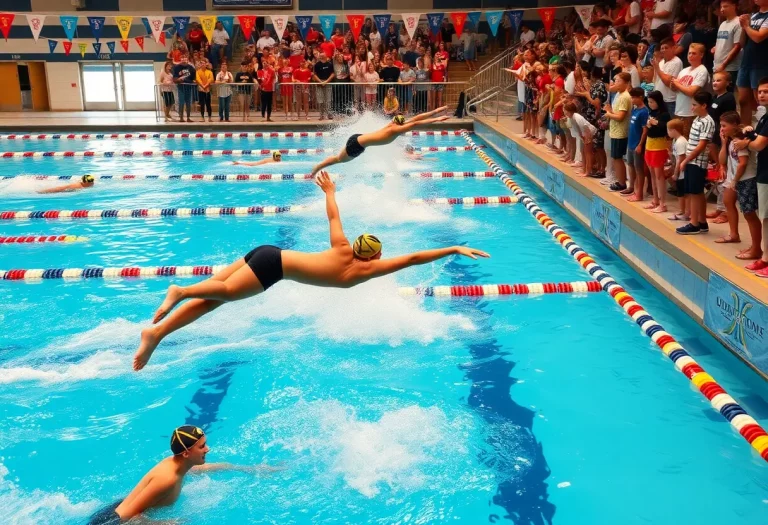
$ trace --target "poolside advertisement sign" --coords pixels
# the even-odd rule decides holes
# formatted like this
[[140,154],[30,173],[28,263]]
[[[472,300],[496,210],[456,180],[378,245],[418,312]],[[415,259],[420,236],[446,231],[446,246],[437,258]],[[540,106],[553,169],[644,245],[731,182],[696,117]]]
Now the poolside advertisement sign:
[[619,249],[620,245],[621,213],[617,209],[598,197],[594,196],[592,200],[590,219],[590,224],[592,229],[598,237],[609,243],[614,249]]
[[551,165],[548,165],[546,174],[545,187],[546,192],[552,197],[556,199],[558,203],[562,204],[564,199],[565,182],[563,173]]
[[768,307],[754,298],[731,284],[716,273],[710,272],[704,320],[705,325],[731,348],[764,372],[768,372]]

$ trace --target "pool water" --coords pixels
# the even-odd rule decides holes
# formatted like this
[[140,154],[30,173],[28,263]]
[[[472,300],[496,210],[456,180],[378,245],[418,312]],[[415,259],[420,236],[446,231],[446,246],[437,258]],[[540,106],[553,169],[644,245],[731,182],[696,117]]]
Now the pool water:
[[[384,257],[431,247],[466,244],[492,253],[489,260],[449,258],[343,291],[282,282],[259,297],[225,306],[165,340],[142,373],[130,370],[141,328],[147,325],[170,282],[191,283],[193,279],[0,282],[0,514],[17,523],[83,523],[93,511],[126,495],[146,471],[167,455],[171,429],[184,423],[200,426],[208,433],[209,462],[284,464],[286,470],[271,474],[220,473],[189,476],[176,506],[148,513],[153,519],[178,518],[201,525],[224,523],[462,523],[569,524],[764,523],[768,505],[768,471],[764,463],[606,293],[558,294],[533,297],[440,299],[398,296],[397,286],[584,281],[589,277],[522,206],[429,207],[408,204],[411,198],[509,195],[498,180],[380,179],[368,175],[380,171],[486,171],[486,165],[472,152],[436,152],[419,161],[404,160],[401,145],[465,145],[461,137],[409,137],[330,170],[339,174],[338,199],[347,236],[372,231],[384,241]],[[312,182],[256,182],[106,181],[78,194],[38,195],[33,192],[56,181],[0,180],[2,210],[278,205],[306,204],[306,211],[268,216],[2,222],[0,235],[69,234],[89,237],[78,244],[0,245],[0,268],[227,264],[261,243],[308,251],[325,249],[329,240],[322,193]],[[514,176],[523,189],[654,316],[762,424],[768,423],[768,388],[755,375],[519,173]],[[306,173],[320,155],[299,155],[259,168],[236,167],[226,158],[0,159],[0,175],[71,174]],[[284,139],[180,139],[0,142],[3,151],[339,147],[350,133],[373,129],[384,121],[368,116],[328,137]],[[492,151],[488,152],[502,167],[513,169]]]

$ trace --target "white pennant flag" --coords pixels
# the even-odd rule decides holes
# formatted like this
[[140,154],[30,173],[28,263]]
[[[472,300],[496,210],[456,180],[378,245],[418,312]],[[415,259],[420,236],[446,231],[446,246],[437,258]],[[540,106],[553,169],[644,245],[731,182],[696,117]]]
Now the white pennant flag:
[[581,20],[584,27],[589,28],[591,17],[593,11],[594,5],[583,5],[578,7],[577,5],[576,10]]
[[166,16],[146,16],[147,20],[152,32],[152,34],[156,42],[159,43],[160,36],[163,31],[166,18]]
[[402,16],[403,22],[410,38],[413,38],[415,31],[418,26],[419,21],[420,17],[420,13],[403,13]]
[[284,32],[286,28],[288,17],[287,15],[271,15],[271,19],[276,33],[278,41],[282,40]]
[[36,43],[43,27],[46,15],[26,15],[28,22],[34,38]]

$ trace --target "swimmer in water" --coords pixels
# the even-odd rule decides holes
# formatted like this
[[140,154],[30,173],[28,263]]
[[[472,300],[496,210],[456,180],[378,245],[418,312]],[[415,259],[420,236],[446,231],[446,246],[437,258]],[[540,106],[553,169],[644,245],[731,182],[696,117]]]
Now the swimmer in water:
[[209,450],[206,437],[202,429],[186,424],[174,430],[171,437],[170,446],[173,455],[162,460],[147,473],[125,499],[116,502],[98,511],[89,518],[88,525],[116,525],[130,520],[150,509],[172,505],[179,497],[184,479],[188,473],[195,474],[217,471],[238,471],[252,473],[285,470],[281,467],[275,467],[264,464],[253,466],[240,466],[224,463],[214,463],[206,464],[205,457]]
[[327,158],[315,166],[310,173],[314,176],[318,172],[332,165],[347,162],[361,155],[367,147],[389,144],[401,135],[420,125],[425,125],[443,121],[449,119],[449,116],[432,117],[443,112],[449,107],[443,106],[435,110],[417,115],[408,119],[401,115],[395,116],[389,124],[375,132],[363,134],[354,134],[348,139],[345,147],[337,154]]
[[93,176],[88,174],[82,176],[80,181],[78,182],[46,189],[38,191],[37,193],[42,194],[69,192],[80,191],[78,190],[89,188],[94,186],[95,180]]
[[258,166],[268,164],[281,162],[282,158],[282,154],[278,151],[274,151],[271,158],[267,158],[256,162],[252,162],[234,161],[233,163],[234,165],[253,166]]
[[416,151],[414,147],[410,144],[405,145],[405,151],[406,157],[410,160],[423,160],[424,155],[421,153]]
[[[342,288],[349,288],[374,278],[390,274],[411,266],[424,264],[456,254],[472,258],[489,257],[484,251],[462,246],[454,246],[423,251],[386,259],[382,258],[381,243],[374,235],[362,234],[351,244],[344,233],[335,196],[335,185],[326,172],[321,172],[315,181],[326,194],[326,210],[330,228],[330,248],[322,252],[311,253],[288,250],[266,245],[257,247],[212,277],[202,282],[184,287],[171,285],[163,302],[154,315],[153,326],[142,331],[140,345],[134,357],[133,366],[135,371],[144,368],[158,344],[169,334],[191,323],[225,303],[245,299],[263,292],[279,281],[284,279],[315,286]],[[172,312],[175,306],[186,299],[190,300]]]

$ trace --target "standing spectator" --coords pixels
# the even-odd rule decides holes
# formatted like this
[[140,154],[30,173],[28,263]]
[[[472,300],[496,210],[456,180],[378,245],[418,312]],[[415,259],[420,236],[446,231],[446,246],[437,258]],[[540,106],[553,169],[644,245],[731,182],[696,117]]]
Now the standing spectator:
[[572,121],[570,122],[577,134],[577,140],[580,140],[584,145],[584,151],[583,176],[587,174],[592,163],[592,143],[594,135],[598,130],[592,124],[588,122],[584,116],[578,113],[578,105],[574,102],[567,102],[564,107],[564,114]]
[[304,60],[304,45],[299,38],[298,34],[294,32],[291,35],[291,43],[289,44],[290,52],[290,66],[295,70],[301,67],[301,65]]
[[627,91],[631,80],[630,74],[622,72],[615,77],[615,85],[617,93],[611,105],[605,104],[605,116],[610,121],[611,157],[613,159],[614,173],[616,180],[610,187],[610,191],[626,192],[626,173],[623,158],[626,153],[628,144],[628,135],[631,105],[631,98]]
[[604,145],[605,143],[605,134],[607,121],[603,121],[603,105],[608,101],[608,93],[607,88],[603,80],[603,73],[602,68],[597,67],[593,67],[590,72],[590,82],[588,86],[588,91],[581,93],[586,99],[588,104],[585,108],[585,117],[597,130],[593,138],[592,144],[594,152],[594,169],[588,173],[588,176],[594,178],[606,178],[607,157]]
[[371,29],[369,36],[370,43],[372,51],[380,51],[381,47],[381,35],[378,30],[377,26],[374,24]]
[[627,32],[630,34],[634,34],[639,35],[641,31],[643,17],[640,3],[636,0],[629,0],[629,8],[626,17],[626,22]]
[[292,113],[295,113],[295,120],[298,120],[298,112],[296,108],[294,97],[293,80],[294,70],[291,66],[289,60],[281,59],[278,74],[280,89],[280,94],[282,99],[284,112],[286,120],[290,120]]
[[381,82],[388,84],[380,86],[378,91],[378,99],[382,104],[388,88],[393,86],[390,85],[399,81],[400,69],[394,66],[391,54],[387,53],[384,58],[384,66],[378,71]]
[[633,190],[633,194],[629,195],[628,202],[639,202],[644,200],[645,176],[644,150],[646,141],[649,112],[644,103],[645,92],[640,87],[634,87],[628,91],[632,102],[632,109],[628,137],[628,145],[626,161],[629,179],[628,190]]
[[352,96],[351,89],[349,85],[350,77],[349,65],[345,62],[341,53],[337,52],[333,61],[334,77],[333,96],[333,108],[334,112],[340,115],[347,112],[351,103]]
[[225,30],[221,21],[217,21],[212,36],[212,51],[211,55],[213,62],[213,67],[215,68],[224,61],[224,55],[229,56],[230,42],[230,37],[226,30]]
[[590,29],[594,29],[594,33],[588,41],[589,51],[589,56],[585,56],[585,60],[589,61],[591,57],[594,57],[594,66],[603,68],[606,64],[606,55],[614,41],[613,37],[608,34],[608,28],[610,24],[607,20],[599,19],[590,24]]
[[672,118],[675,115],[677,94],[672,87],[672,82],[679,74],[683,69],[681,60],[675,54],[675,46],[674,42],[670,37],[661,42],[659,53],[654,55],[652,62],[655,72],[654,86],[661,92],[668,112]]
[[365,89],[365,97],[366,105],[369,110],[373,110],[376,103],[377,84],[380,80],[378,74],[375,70],[372,62],[368,62],[368,72],[364,75]]
[[251,64],[244,60],[241,64],[241,69],[235,76],[235,83],[238,84],[238,91],[240,105],[242,106],[243,112],[243,120],[248,121],[249,117],[251,100],[253,91],[254,77],[250,69]]
[[431,80],[434,84],[431,86],[430,99],[430,110],[442,106],[443,94],[445,87],[444,83],[447,79],[447,59],[443,57],[447,54],[443,50],[444,46],[441,41],[441,50],[436,53],[435,58],[432,64],[431,73]]
[[656,0],[656,2],[653,10],[645,13],[646,19],[651,19],[650,29],[653,30],[663,25],[672,23],[677,4],[677,0]]
[[317,31],[314,27],[310,25],[305,39],[307,48],[317,44],[321,35],[321,33]]
[[164,68],[159,77],[160,91],[161,91],[164,105],[165,119],[166,122],[171,121],[171,110],[175,103],[174,90],[174,83],[173,64],[170,60],[164,64]]
[[293,82],[298,84],[294,86],[296,95],[296,106],[297,121],[300,107],[303,107],[306,120],[309,120],[308,110],[309,108],[309,83],[312,77],[312,72],[309,61],[305,61],[301,63],[299,68],[293,71]]
[[326,41],[324,35],[319,35],[320,42],[319,46],[321,51],[326,55],[329,60],[333,60],[333,58],[336,52],[336,48],[332,41]]
[[173,72],[174,81],[178,86],[179,112],[180,122],[184,122],[184,107],[187,111],[187,122],[192,122],[191,117],[191,107],[194,95],[196,71],[194,67],[188,63],[188,55],[182,55],[180,64],[174,67]]
[[368,68],[367,61],[363,60],[360,55],[356,55],[353,64],[350,68],[350,76],[352,81],[356,84],[361,84],[354,86],[354,94],[355,106],[358,111],[363,111],[365,102],[364,88],[362,85],[365,82],[364,78]]
[[[688,55],[688,60],[691,65],[680,72],[677,78],[670,83],[670,87],[677,92],[676,97],[675,116],[683,121],[686,125],[686,132],[689,130],[696,115],[693,109],[693,97],[704,87],[708,84],[709,74],[706,68],[702,63],[705,50],[703,44],[690,44]],[[711,141],[711,135],[707,141]]]
[[[531,30],[526,22],[522,22],[520,26],[520,44],[524,47],[528,43],[534,41],[536,36],[535,33]],[[507,15],[502,18],[508,22],[509,22]],[[509,46],[509,40],[505,45]],[[511,23],[510,28],[511,30]]]
[[399,36],[396,30],[394,23],[390,23],[388,29],[386,36],[385,45],[388,50],[392,48],[397,49],[399,46]]
[[276,75],[275,69],[271,62],[264,62],[264,66],[260,72],[263,73],[260,78],[261,102],[261,109],[262,121],[272,122],[271,116]]
[[219,122],[225,121],[229,122],[230,109],[232,93],[230,84],[234,82],[232,74],[228,70],[227,62],[223,62],[219,73],[217,74],[216,79],[218,98]]
[[403,65],[403,69],[400,73],[399,79],[398,94],[401,101],[403,113],[407,113],[411,107],[411,103],[413,94],[413,84],[416,79],[416,73],[406,61]]
[[202,43],[205,35],[199,23],[193,22],[189,24],[189,29],[187,32],[187,37],[188,47],[190,50],[199,52],[202,48]]
[[256,48],[258,52],[264,56],[265,54],[264,52],[266,48],[270,48],[270,49],[276,45],[276,41],[271,37],[269,31],[261,31],[261,35],[256,44]]
[[641,73],[641,82],[640,86],[644,91],[646,93],[646,97],[652,92],[656,90],[654,82],[654,70],[653,66],[649,65],[642,68]]
[[402,59],[403,63],[408,63],[412,69],[416,67],[416,62],[419,56],[418,52],[416,50],[416,42],[414,38],[407,44],[405,53],[402,55]]
[[210,63],[206,62],[201,69],[196,71],[196,80],[198,87],[198,95],[202,120],[205,121],[205,111],[207,108],[208,117],[208,121],[212,122],[211,90],[211,86],[214,81],[214,77],[210,67]]
[[452,24],[450,23],[448,18],[444,18],[440,30],[440,43],[444,44],[443,49],[450,49],[452,42],[452,38],[456,33],[456,32]]
[[438,44],[438,50],[434,54],[434,59],[435,61],[439,60],[445,63],[446,71],[447,71],[449,59],[449,54],[446,45],[443,41]]
[[336,28],[333,35],[332,34],[331,40],[334,45],[337,51],[341,51],[345,43],[345,38],[340,28]]
[[620,50],[621,70],[630,74],[631,78],[631,88],[640,87],[641,81],[639,72],[635,64],[637,60],[637,49],[633,44],[629,44]]
[[[714,94],[712,102],[709,106],[709,114],[715,123],[715,127],[709,153],[711,160],[717,161],[719,157],[721,148],[720,125],[720,118],[724,113],[736,111],[736,101],[733,93],[726,90],[730,82],[730,74],[725,71],[713,74],[713,79],[712,86]],[[714,222],[719,224],[728,222],[728,217],[724,214],[726,207],[724,203],[725,189],[722,181],[718,186],[718,197],[716,209],[714,213],[707,213],[707,219],[714,219]]]
[[671,38],[675,41],[675,54],[681,59],[684,68],[689,66],[687,58],[688,50],[691,43],[693,43],[692,35],[688,30],[688,21],[685,14],[681,13],[676,18],[673,27],[673,33]]
[[181,56],[188,54],[188,47],[184,41],[184,40],[179,37],[178,33],[175,33],[171,48],[167,56],[168,59],[172,60],[173,64],[177,65],[181,63]]
[[397,114],[400,108],[398,99],[395,94],[395,89],[391,86],[388,90],[383,102],[383,111],[386,116],[391,116]]
[[[712,139],[715,127],[714,122],[708,113],[708,107],[711,102],[711,95],[705,91],[693,93],[691,105],[691,110],[695,116],[694,120],[690,127],[690,133],[685,158],[681,164],[681,168],[684,172],[684,192],[689,200],[690,212],[690,222],[676,229],[677,234],[688,235],[706,233],[710,230],[706,221],[706,200],[704,194],[708,161],[708,144]],[[692,50],[689,54],[689,59],[693,65]]]
[[653,195],[651,203],[644,208],[650,209],[652,213],[667,213],[666,200],[666,189],[667,183],[664,171],[664,167],[668,157],[667,128],[670,117],[660,91],[656,90],[651,92],[648,96],[649,115],[647,125],[647,135],[644,159],[649,169],[652,180]]
[[685,161],[688,142],[683,134],[684,128],[684,123],[678,119],[673,119],[667,124],[668,133],[673,142],[672,150],[673,160],[673,166],[669,177],[674,181],[676,192],[678,199],[679,212],[669,217],[669,220],[676,221],[690,221],[690,203],[685,191],[685,172],[683,168],[683,161]]
[[332,119],[330,108],[331,98],[332,96],[329,84],[334,78],[334,66],[329,62],[326,54],[321,52],[319,56],[319,61],[314,65],[313,80],[319,84],[316,87],[316,98],[320,115],[320,120],[324,120],[325,118]]
[[460,38],[460,42],[463,47],[464,59],[468,70],[473,71],[477,69],[476,52],[476,44],[474,31],[471,27],[463,32]]
[[416,83],[414,97],[414,113],[419,114],[427,111],[427,98],[429,87],[427,83],[429,82],[431,72],[427,69],[425,67],[423,58],[419,57],[417,60],[417,66],[415,70],[415,81]]
[[736,83],[738,90],[742,123],[746,125],[750,124],[752,115],[756,109],[757,91],[760,80],[768,76],[768,0],[755,0],[755,4],[759,7],[759,11],[751,15],[740,15],[739,20],[744,35],[742,38],[745,43],[744,52],[742,58],[742,66],[739,71]]
[[[714,73],[725,71],[729,72],[732,79],[736,79],[741,63],[741,38],[742,30],[737,13],[736,0],[721,0],[720,5],[720,12],[724,20],[720,25],[717,34],[716,44],[712,52],[714,56]],[[729,83],[728,91],[734,91],[734,86]]]

